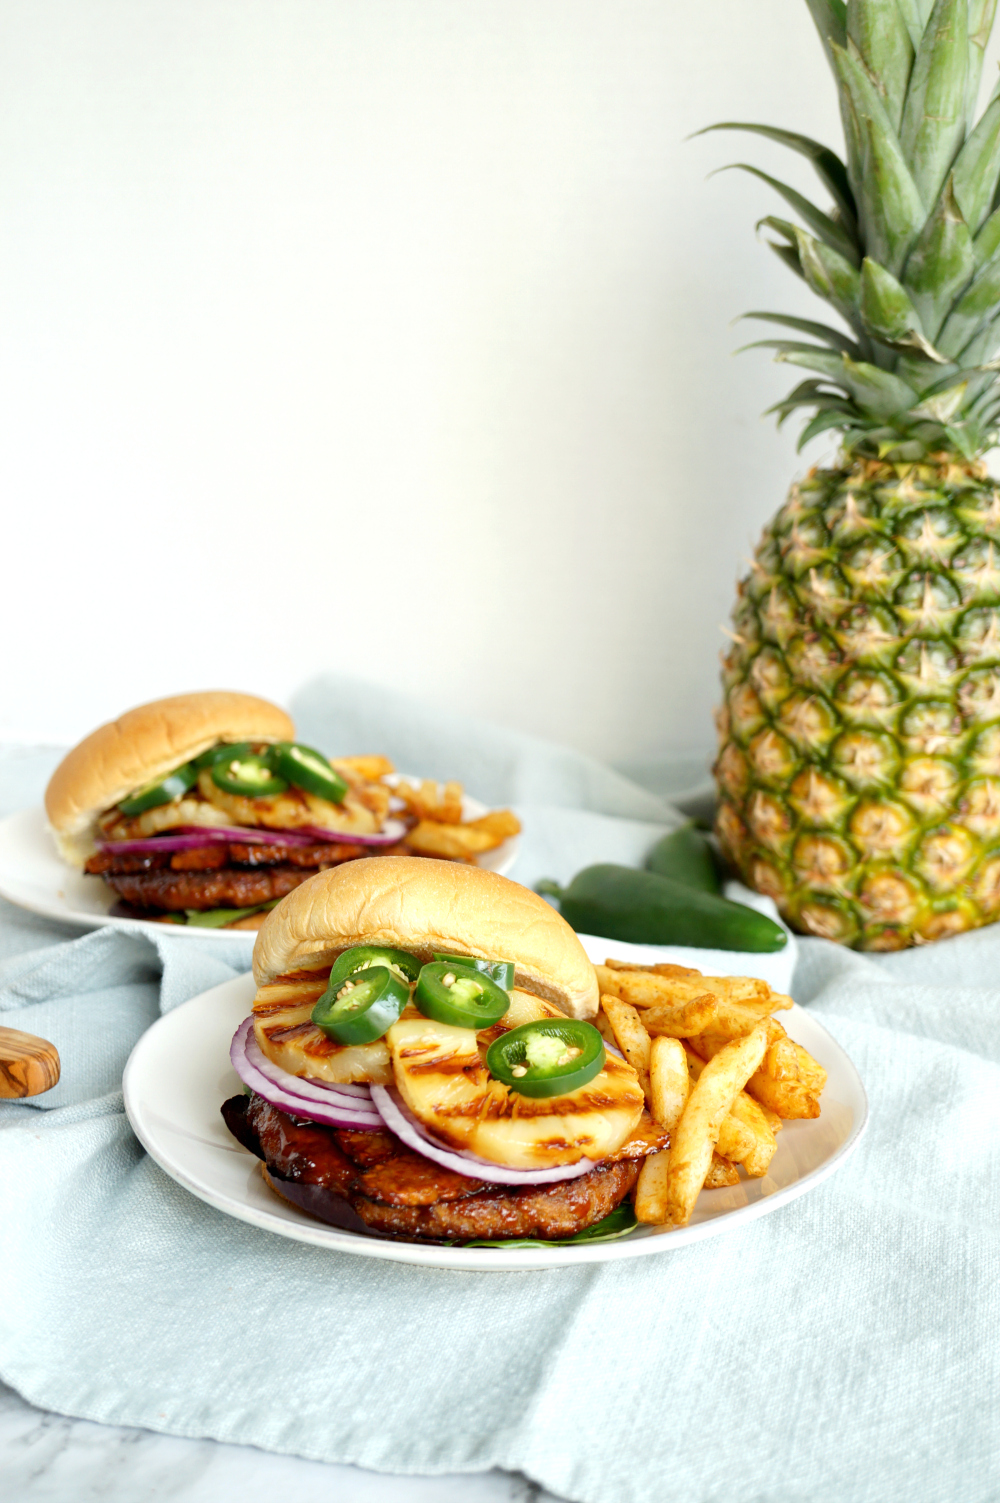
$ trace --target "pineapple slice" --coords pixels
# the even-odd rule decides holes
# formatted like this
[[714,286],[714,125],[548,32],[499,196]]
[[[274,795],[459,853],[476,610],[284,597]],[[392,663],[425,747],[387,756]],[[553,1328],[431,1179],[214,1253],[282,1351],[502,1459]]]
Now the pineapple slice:
[[387,1034],[395,1083],[406,1105],[426,1129],[451,1148],[470,1151],[485,1159],[515,1168],[539,1169],[576,1163],[585,1158],[598,1162],[620,1149],[641,1122],[645,1098],[633,1067],[609,1052],[604,1069],[587,1085],[565,1096],[532,1099],[518,1094],[490,1076],[483,1061],[487,1047],[502,1033],[535,1019],[564,1016],[557,1008],[527,993],[514,990],[510,1010],[499,1025],[479,1033],[428,1020],[411,1005]]

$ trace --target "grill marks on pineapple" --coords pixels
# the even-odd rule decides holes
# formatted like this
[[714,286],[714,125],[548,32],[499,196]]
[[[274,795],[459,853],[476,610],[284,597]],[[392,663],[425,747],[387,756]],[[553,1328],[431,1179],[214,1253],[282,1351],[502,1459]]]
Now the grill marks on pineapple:
[[373,1080],[384,1085],[392,1081],[387,1045],[382,1041],[363,1046],[342,1046],[329,1039],[311,1020],[312,1009],[326,988],[331,966],[319,970],[291,972],[260,988],[253,1003],[254,1033],[258,1044],[267,1059],[290,1073],[331,1083]]
[[733,644],[723,661],[724,704],[718,716],[719,838],[746,879],[771,896],[796,927],[870,948],[896,948],[1000,918],[1000,491],[978,467],[955,463],[902,465],[860,461],[849,471],[817,471],[796,485],[761,541],[734,610]]

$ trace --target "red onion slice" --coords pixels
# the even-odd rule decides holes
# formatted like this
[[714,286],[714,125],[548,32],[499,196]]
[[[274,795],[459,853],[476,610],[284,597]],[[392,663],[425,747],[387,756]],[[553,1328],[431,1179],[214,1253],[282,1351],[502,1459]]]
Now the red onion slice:
[[343,1085],[311,1080],[296,1076],[276,1065],[263,1054],[251,1026],[246,1037],[244,1052],[249,1064],[286,1093],[326,1105],[334,1105],[350,1111],[378,1117],[378,1113],[371,1100],[368,1084],[351,1084]]
[[240,1026],[233,1038],[230,1051],[232,1066],[242,1081],[263,1098],[282,1111],[326,1125],[364,1131],[377,1130],[383,1126],[381,1119],[369,1110],[347,1109],[338,1105],[327,1106],[285,1091],[271,1081],[250,1063],[246,1055],[246,1041],[254,1020],[248,1018]]
[[574,1165],[524,1170],[495,1164],[464,1150],[451,1150],[439,1144],[419,1122],[402,1100],[395,1088],[371,1085],[372,1099],[389,1130],[415,1151],[443,1167],[464,1175],[492,1183],[519,1186],[554,1183],[580,1177],[595,1170],[595,1163],[587,1159]]
[[301,826],[296,828],[315,841],[328,841],[364,845],[374,847],[399,843],[407,831],[408,825],[401,820],[389,818],[385,820],[380,831],[369,834],[356,834],[343,831],[327,830],[317,826]]
[[127,840],[102,840],[96,842],[98,850],[125,854],[154,854],[169,851],[183,851],[214,844],[262,844],[302,846],[345,843],[373,847],[397,844],[408,828],[401,820],[385,820],[382,830],[374,834],[356,834],[339,831],[324,830],[316,826],[299,827],[293,830],[265,830],[259,827],[179,827],[172,833]]

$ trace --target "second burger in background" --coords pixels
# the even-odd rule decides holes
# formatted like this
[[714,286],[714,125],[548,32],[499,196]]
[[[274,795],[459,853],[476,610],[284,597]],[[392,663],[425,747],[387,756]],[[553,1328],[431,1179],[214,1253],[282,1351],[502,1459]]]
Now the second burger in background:
[[315,872],[370,854],[403,850],[467,860],[496,847],[520,828],[511,811],[495,811],[478,820],[463,821],[461,785],[411,784],[394,779],[392,762],[378,755],[332,759],[294,740],[294,725],[284,711],[265,700],[236,692],[210,691],[169,698],[138,707],[91,733],[61,761],[44,796],[48,820],[64,860],[103,880],[117,893],[124,914],[204,927],[258,928],[268,910]]

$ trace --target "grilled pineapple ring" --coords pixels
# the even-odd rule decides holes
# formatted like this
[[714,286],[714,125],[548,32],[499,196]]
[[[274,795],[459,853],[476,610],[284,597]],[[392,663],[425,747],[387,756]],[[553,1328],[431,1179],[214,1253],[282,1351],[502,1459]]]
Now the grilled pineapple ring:
[[383,1037],[368,1045],[345,1046],[332,1041],[310,1019],[316,1002],[326,989],[328,977],[324,974],[316,978],[281,978],[259,989],[253,1005],[254,1035],[263,1054],[276,1065],[294,1075],[333,1084],[364,1082],[387,1085],[393,1081],[387,1042]]
[[479,1033],[426,1019],[411,1004],[386,1034],[395,1084],[408,1108],[426,1129],[447,1145],[510,1167],[536,1169],[576,1163],[585,1157],[597,1162],[618,1150],[638,1126],[644,1107],[644,1094],[632,1067],[609,1052],[603,1071],[588,1084],[564,1096],[534,1099],[516,1093],[488,1074],[483,1057],[490,1043],[510,1029],[540,1018],[565,1016],[556,1007],[515,989],[510,1010],[500,1024]]

